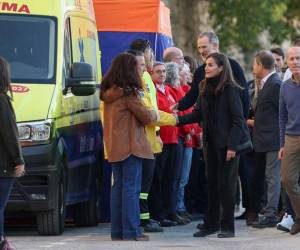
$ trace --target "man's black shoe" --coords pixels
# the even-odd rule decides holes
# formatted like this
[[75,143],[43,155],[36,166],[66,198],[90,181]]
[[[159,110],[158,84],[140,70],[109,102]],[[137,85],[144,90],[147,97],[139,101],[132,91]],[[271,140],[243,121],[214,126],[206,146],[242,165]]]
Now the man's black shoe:
[[193,234],[194,237],[205,237],[209,235],[217,233],[219,230],[219,228],[214,228],[208,229],[203,227],[203,228]]
[[252,227],[257,228],[263,228],[272,227],[276,227],[276,226],[278,222],[277,218],[275,217],[267,217],[263,216],[265,217],[261,217],[258,222],[254,222],[252,225]]
[[235,234],[233,232],[229,231],[222,231],[216,236],[219,238],[231,238],[235,236]]
[[145,232],[163,232],[163,228],[157,223],[153,223],[153,222],[149,220],[148,223],[142,225],[143,228]]
[[163,219],[165,220],[160,221],[160,225],[163,227],[169,227],[176,226],[179,224],[175,221],[172,221],[167,219]]
[[189,223],[190,223],[190,221],[182,217],[177,214],[173,215],[171,215],[167,218],[170,219],[172,221],[176,221],[178,225],[185,225]]

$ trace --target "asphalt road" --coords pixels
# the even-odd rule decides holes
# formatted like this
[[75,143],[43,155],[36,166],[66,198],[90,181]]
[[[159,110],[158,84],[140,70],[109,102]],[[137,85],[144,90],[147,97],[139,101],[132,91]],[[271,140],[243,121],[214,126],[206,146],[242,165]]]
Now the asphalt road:
[[109,224],[99,224],[98,227],[88,228],[83,228],[67,227],[63,236],[38,236],[34,228],[28,227],[8,228],[8,234],[9,238],[16,249],[29,250],[51,249],[60,250],[73,250],[77,249],[88,250],[98,249],[109,250],[113,249],[132,250],[170,250],[185,250],[192,249],[215,250],[300,250],[300,234],[293,236],[288,233],[280,232],[274,228],[262,229],[256,229],[246,226],[244,221],[236,221],[236,237],[229,239],[221,239],[217,238],[216,234],[203,238],[195,238],[191,236],[196,229],[197,221],[184,226],[179,226],[165,229],[163,233],[150,234],[150,242],[116,241],[112,242],[110,239],[110,228]]

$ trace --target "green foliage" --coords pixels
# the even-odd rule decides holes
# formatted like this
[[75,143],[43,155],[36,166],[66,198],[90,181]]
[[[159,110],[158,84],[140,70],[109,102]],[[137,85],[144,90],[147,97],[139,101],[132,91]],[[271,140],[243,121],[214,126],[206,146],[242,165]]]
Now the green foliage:
[[299,15],[299,0],[226,0],[212,0],[210,6],[210,14],[213,19],[214,27],[221,40],[221,47],[224,51],[231,45],[237,45],[246,53],[252,52],[261,48],[258,39],[262,32],[267,31],[271,42],[274,43],[279,44],[286,39],[292,39],[296,33],[295,25],[294,24]]

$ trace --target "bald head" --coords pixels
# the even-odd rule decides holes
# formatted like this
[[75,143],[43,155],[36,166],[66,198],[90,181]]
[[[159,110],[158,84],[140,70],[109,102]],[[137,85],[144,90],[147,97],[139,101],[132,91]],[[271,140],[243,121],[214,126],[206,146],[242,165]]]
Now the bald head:
[[295,77],[300,79],[300,47],[292,47],[288,49],[287,56],[287,64],[293,75]]
[[170,47],[166,49],[165,48],[163,55],[164,62],[174,62],[178,64],[180,68],[183,67],[184,61],[183,53],[182,50],[176,47]]

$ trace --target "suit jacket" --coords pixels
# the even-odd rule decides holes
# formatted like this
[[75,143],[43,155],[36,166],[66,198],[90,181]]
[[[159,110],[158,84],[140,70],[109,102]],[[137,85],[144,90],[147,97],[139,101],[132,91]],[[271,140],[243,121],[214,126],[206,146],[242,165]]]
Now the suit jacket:
[[[194,75],[193,80],[191,84],[191,88],[187,93],[178,103],[178,110],[182,111],[187,109],[191,107],[195,104],[197,99],[199,95],[199,84],[205,77],[205,68],[206,64],[205,63],[200,66],[197,69]],[[249,118],[248,117],[249,107],[249,100],[248,85],[245,78],[243,70],[239,64],[238,62],[231,58],[228,58],[230,63],[233,75],[235,80],[243,89],[240,94],[241,96],[242,105],[245,119]]]
[[280,86],[282,82],[280,78],[276,72],[269,77],[261,91],[259,92],[257,100],[256,108],[254,111],[255,115],[255,119],[253,131],[253,144],[255,152],[268,152],[275,151],[279,150],[280,146],[279,125],[279,102]]
[[[243,116],[243,112],[241,100],[240,95],[241,90],[235,86],[231,85],[227,85],[216,97],[215,106],[213,112],[215,116],[213,127],[214,128],[210,129],[206,118],[208,109],[207,108],[206,98],[198,98],[196,107],[192,113],[187,115],[178,117],[179,121],[179,126],[190,123],[203,121],[203,142],[205,146],[209,140],[213,140],[218,148],[222,149],[226,148],[231,150],[236,151],[239,145],[249,140],[249,133],[245,133],[245,120]],[[211,135],[208,135],[208,131],[212,131]]]

